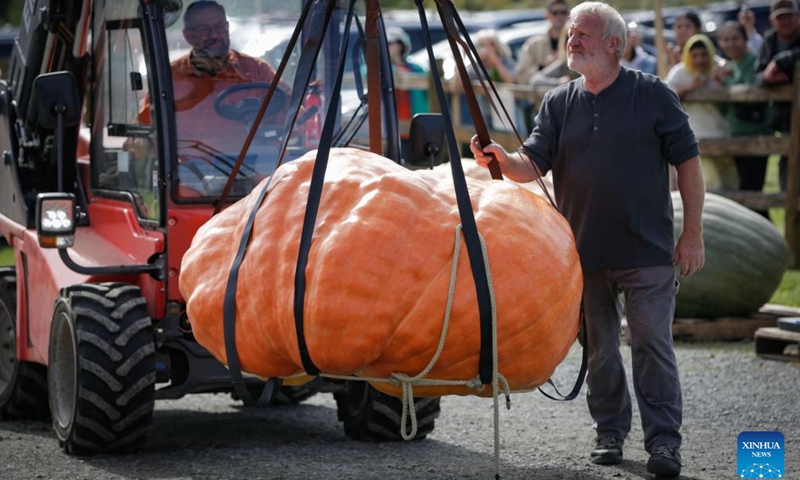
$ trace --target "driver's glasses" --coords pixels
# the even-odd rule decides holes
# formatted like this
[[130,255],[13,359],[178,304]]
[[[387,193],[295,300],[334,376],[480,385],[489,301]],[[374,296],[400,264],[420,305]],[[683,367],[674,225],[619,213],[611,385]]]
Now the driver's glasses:
[[186,30],[193,34],[203,36],[209,36],[213,32],[214,34],[221,35],[227,33],[229,26],[227,21],[211,25],[199,25],[191,27],[186,27]]

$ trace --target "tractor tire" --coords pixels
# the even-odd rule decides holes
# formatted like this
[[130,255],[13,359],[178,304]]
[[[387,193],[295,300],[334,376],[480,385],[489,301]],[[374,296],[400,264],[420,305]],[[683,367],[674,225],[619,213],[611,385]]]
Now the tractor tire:
[[75,285],[62,290],[56,304],[51,330],[49,350],[49,381],[50,405],[54,428],[62,448],[69,454],[120,453],[134,450],[144,442],[152,421],[155,398],[155,349],[152,320],[147,311],[146,302],[137,286],[121,283]]
[[0,419],[46,419],[49,415],[47,392],[47,368],[41,364],[17,361],[16,346],[16,277],[14,268],[0,268]]
[[[402,406],[401,399],[382,393],[364,381],[347,381],[346,390],[334,394],[337,405],[337,413],[339,420],[343,422],[345,434],[354,440],[375,442],[384,441],[402,441],[401,430]],[[435,420],[440,415],[440,397],[431,398],[415,398],[414,402],[417,419],[417,433],[414,439],[423,439],[434,430]],[[410,419],[407,426],[410,432]]]

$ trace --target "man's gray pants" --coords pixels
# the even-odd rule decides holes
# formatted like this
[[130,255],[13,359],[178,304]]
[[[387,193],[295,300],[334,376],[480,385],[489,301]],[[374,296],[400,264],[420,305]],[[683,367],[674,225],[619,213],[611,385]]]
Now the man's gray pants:
[[656,444],[681,444],[682,398],[678,368],[674,353],[671,330],[677,285],[673,266],[665,266],[623,270],[601,270],[584,273],[584,300],[589,358],[587,378],[589,410],[595,422],[598,434],[608,434],[621,439],[626,438],[631,428],[631,403],[620,346],[622,304],[619,297],[620,291],[624,294],[626,316],[631,343],[634,391],[636,395],[643,427],[645,448],[649,453]]

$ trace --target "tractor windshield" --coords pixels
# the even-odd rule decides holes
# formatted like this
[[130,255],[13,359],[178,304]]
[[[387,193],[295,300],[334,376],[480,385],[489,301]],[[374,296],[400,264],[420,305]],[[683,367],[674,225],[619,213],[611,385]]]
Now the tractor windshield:
[[[281,0],[246,2],[231,0],[185,2],[181,18],[167,30],[177,135],[177,157],[178,195],[183,199],[218,197],[226,184],[271,84],[275,83],[276,73],[300,17],[302,2]],[[306,85],[294,82],[304,36],[301,36],[291,54],[291,59],[277,84],[267,110],[260,121],[253,140],[244,157],[232,186],[231,196],[236,197],[250,192],[255,185],[275,169],[282,141],[289,141],[284,163],[318,147],[323,116],[327,108],[324,84],[332,85],[333,81],[325,82],[325,75],[333,73],[341,40],[334,39],[337,49],[320,52],[311,86],[302,100],[298,120],[292,129],[285,126],[293,89],[301,89]]]
[[[280,65],[301,16],[303,0],[257,0],[249,3],[236,0],[160,0],[165,16],[163,24],[149,22],[140,0],[115,0],[96,7],[92,35],[95,69],[91,113],[93,156],[92,179],[94,190],[132,198],[141,219],[159,221],[161,177],[170,186],[171,198],[180,203],[193,202],[210,203],[219,198],[230,177]],[[354,22],[346,35],[343,28],[346,10],[336,7],[309,79],[296,80],[304,42],[309,38],[312,22],[321,22],[322,13],[314,9],[293,49],[288,53],[289,60],[235,176],[228,198],[237,199],[249,193],[259,182],[275,170],[282,144],[286,141],[285,163],[319,147],[322,125],[332,96],[339,56],[345,38],[349,39],[342,90],[335,93],[342,101],[335,119],[335,132],[357,125],[339,135],[336,146],[351,142],[360,123],[346,122],[355,113],[366,114],[363,104],[356,106],[365,95],[355,87],[363,85],[364,63],[358,24]],[[300,109],[295,125],[287,127],[293,92],[297,92]],[[173,99],[168,108],[159,107],[153,99]],[[363,26],[364,19],[363,4],[357,4],[356,14]],[[166,58],[161,67],[158,58]]]

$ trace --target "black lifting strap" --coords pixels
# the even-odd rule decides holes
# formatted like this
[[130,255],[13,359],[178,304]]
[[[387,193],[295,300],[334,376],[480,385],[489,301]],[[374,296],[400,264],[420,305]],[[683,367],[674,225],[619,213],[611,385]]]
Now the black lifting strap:
[[[491,104],[494,111],[500,116],[502,111],[502,115],[512,127],[518,145],[522,145],[523,142],[506,107],[499,101],[499,94],[469,35],[467,30],[456,10],[451,3],[447,3],[440,11],[444,12],[445,18],[443,25],[452,49],[457,52],[453,44],[459,40],[458,31],[463,37],[462,44],[466,54],[471,63],[480,74],[477,78]],[[479,141],[483,148],[491,142],[490,135],[475,95],[472,83],[469,79],[462,57],[454,54],[454,60],[457,65],[470,111]],[[548,200],[554,208],[558,209],[542,179],[543,175],[535,161],[530,163],[537,176],[537,182]],[[488,166],[493,179],[502,179],[502,172],[497,161],[493,159]],[[488,94],[490,89],[493,95]],[[494,99],[498,100],[497,105]]]
[[575,399],[579,393],[585,378],[588,366],[588,334],[586,326],[586,318],[584,308],[583,298],[580,307],[580,324],[579,338],[581,339],[582,351],[582,360],[577,379],[570,393],[565,396],[559,392],[552,379],[548,379],[547,383],[551,385],[557,396],[557,397],[552,396],[544,391],[541,387],[538,389],[543,395],[552,400],[561,401],[569,401]]
[[[454,56],[479,141],[482,147],[490,143],[490,136],[457,45],[458,35],[456,27],[460,29],[461,33],[466,40],[466,52],[473,65],[482,73],[483,77],[478,76],[485,91],[484,77],[497,97],[497,92],[451,0],[436,0],[437,7]],[[488,383],[485,378],[491,379],[491,322],[486,320],[481,309],[481,351],[479,368],[482,383]],[[581,329],[584,341],[580,373],[571,392],[566,397],[560,394],[551,379],[548,380],[562,400],[572,400],[578,395],[584,380],[588,364],[587,340],[583,307],[583,302],[580,303]],[[438,71],[436,67],[432,49],[428,47],[429,58],[437,91],[446,125],[452,125],[446,102],[440,101],[445,98]],[[459,158],[458,162],[451,162],[456,186],[457,199],[462,187],[460,182],[456,182],[456,171],[461,171],[460,178],[464,180]],[[448,147],[451,152],[458,152],[452,127],[445,130],[448,135]],[[481,308],[481,289],[479,275],[476,271],[472,255],[469,255],[478,291],[479,308]],[[499,180],[502,176],[497,160],[493,160],[489,165],[492,178]],[[556,207],[546,188],[541,182],[541,175],[536,164],[532,162],[533,166],[539,174],[539,181],[551,204]],[[423,26],[427,27],[421,0],[416,0]],[[464,230],[466,247],[470,253],[470,241],[465,223]],[[501,105],[504,114],[510,121],[510,117],[505,107]],[[549,399],[560,400],[551,396],[540,389]],[[463,216],[462,205],[459,201],[459,209]],[[462,188],[466,191],[465,182]],[[517,139],[521,141],[517,133]]]
[[[249,216],[242,235],[236,255],[230,270],[224,296],[223,311],[223,329],[227,361],[230,373],[233,378],[233,387],[240,399],[248,406],[256,403],[245,386],[236,344],[236,295],[240,268],[250,240],[254,223],[257,213],[267,194],[269,183],[261,191]],[[305,6],[282,59],[273,81],[273,85],[278,85],[282,73],[289,60],[314,2],[308,2]],[[260,404],[269,393],[270,387],[269,381],[258,401]],[[258,128],[258,122],[254,122],[253,128]],[[288,133],[283,142],[289,137]]]
[[[340,95],[332,95],[327,111],[310,183],[308,200],[303,223],[295,275],[294,312],[296,332],[301,359],[305,372],[310,375],[318,375],[320,371],[310,357],[304,333],[304,305],[306,285],[305,275],[312,238],[320,203],[326,169],[329,158],[336,117],[336,113],[339,109]],[[350,35],[346,33],[339,53],[337,74],[332,92],[340,92]],[[356,0],[350,0],[344,32],[349,32],[354,12],[354,5]],[[303,61],[301,56],[301,66]]]
[[[425,12],[421,0],[415,0],[418,9],[430,64],[444,122],[450,128],[445,128],[453,181],[463,234],[475,286],[479,312],[481,337],[478,370],[479,378],[482,384],[491,384],[493,379],[493,332],[492,325],[493,311],[486,267],[481,244],[463,169],[460,159],[458,146],[452,126],[453,125],[446,98],[432,49]],[[440,16],[442,16],[441,0],[437,0]]]
[[[437,0],[437,6],[448,41],[450,45],[470,112],[479,142],[483,148],[491,142],[488,129],[479,105],[470,79],[458,47],[459,35],[457,29],[456,18],[461,26],[460,18],[452,3]],[[502,173],[499,164],[495,158],[488,164],[492,179],[502,180]],[[481,72],[486,76],[486,71],[477,55],[473,58],[470,48],[465,48],[474,65],[477,60]],[[468,37],[462,27],[462,33]],[[470,41],[469,47],[474,48]]]

